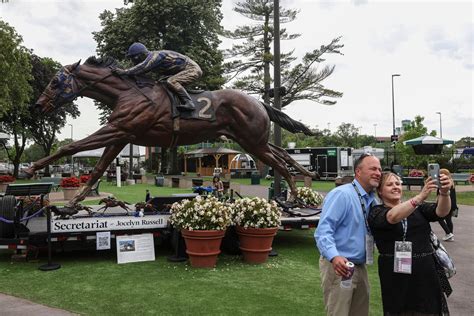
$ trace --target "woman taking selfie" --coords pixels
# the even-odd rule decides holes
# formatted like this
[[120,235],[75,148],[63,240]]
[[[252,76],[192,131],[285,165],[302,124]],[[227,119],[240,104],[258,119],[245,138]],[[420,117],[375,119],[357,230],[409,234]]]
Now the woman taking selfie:
[[438,188],[436,181],[429,177],[420,193],[407,201],[402,202],[402,185],[401,180],[396,174],[389,172],[382,176],[377,192],[383,204],[373,207],[369,214],[368,221],[371,232],[374,237],[379,253],[378,264],[381,286],[384,315],[449,315],[448,307],[444,293],[448,296],[452,291],[442,268],[435,259],[433,249],[430,242],[430,222],[435,222],[448,215],[451,205],[449,190],[452,185],[450,178],[445,175],[440,175],[440,182],[439,195],[436,203],[426,203],[425,201],[431,192],[436,192]]

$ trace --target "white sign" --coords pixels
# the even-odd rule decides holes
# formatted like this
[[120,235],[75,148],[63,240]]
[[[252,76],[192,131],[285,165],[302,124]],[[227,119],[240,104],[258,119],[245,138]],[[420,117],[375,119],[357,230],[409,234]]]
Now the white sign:
[[108,232],[97,232],[96,235],[96,246],[97,250],[104,250],[111,249],[111,236],[110,231],[106,231]]
[[348,161],[348,152],[344,150],[341,150],[340,153],[340,166],[343,167],[347,167],[349,166]]
[[153,235],[148,233],[148,234],[133,235],[129,235],[117,236],[116,241],[117,256],[117,260],[118,264],[134,262],[153,261],[155,260],[154,242]]
[[52,233],[84,232],[91,231],[109,231],[120,230],[143,229],[166,228],[167,226],[170,215],[148,215],[144,217],[121,216],[99,217],[90,217],[66,219],[53,219],[51,225]]

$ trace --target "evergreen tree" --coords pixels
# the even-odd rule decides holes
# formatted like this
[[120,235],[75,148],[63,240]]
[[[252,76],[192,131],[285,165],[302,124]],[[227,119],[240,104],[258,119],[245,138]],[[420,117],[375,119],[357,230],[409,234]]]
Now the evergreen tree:
[[[251,94],[259,95],[263,93],[265,102],[270,103],[269,91],[271,84],[270,66],[273,60],[273,56],[270,50],[275,35],[273,25],[273,0],[246,0],[236,3],[234,11],[258,23],[251,26],[240,26],[234,31],[225,31],[222,35],[235,40],[244,40],[244,43],[234,44],[231,49],[225,51],[225,56],[231,60],[223,65],[228,81],[232,81],[232,86],[246,91]],[[291,52],[281,54],[281,85],[286,88],[286,94],[282,96],[281,104],[282,108],[297,100],[310,100],[324,104],[331,105],[337,102],[331,99],[342,97],[342,93],[324,87],[321,82],[334,72],[334,66],[325,66],[319,71],[315,67],[326,60],[322,57],[326,54],[341,54],[340,49],[344,46],[339,43],[340,37],[334,39],[327,45],[323,45],[319,48],[305,54],[301,62],[294,64],[296,59]],[[297,11],[280,7],[280,24],[289,23],[296,19]],[[301,36],[297,34],[288,34],[283,27],[279,35],[281,40],[291,40]]]

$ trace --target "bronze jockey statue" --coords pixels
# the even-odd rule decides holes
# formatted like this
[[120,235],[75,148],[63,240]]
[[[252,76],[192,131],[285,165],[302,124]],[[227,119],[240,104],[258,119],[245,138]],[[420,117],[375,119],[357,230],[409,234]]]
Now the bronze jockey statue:
[[129,48],[126,57],[130,58],[135,66],[125,70],[117,68],[111,71],[118,75],[138,75],[146,73],[150,71],[154,71],[161,75],[170,75],[167,81],[168,86],[177,94],[181,102],[179,109],[187,111],[193,111],[195,106],[188,93],[182,85],[189,83],[201,77],[202,71],[199,65],[190,58],[186,56],[176,52],[168,50],[150,51],[142,44],[137,42],[132,44]]

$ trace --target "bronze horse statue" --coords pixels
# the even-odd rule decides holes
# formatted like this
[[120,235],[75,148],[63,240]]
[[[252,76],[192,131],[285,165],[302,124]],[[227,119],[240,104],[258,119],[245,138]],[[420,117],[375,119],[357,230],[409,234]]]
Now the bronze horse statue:
[[310,172],[300,165],[283,149],[269,143],[270,120],[291,132],[302,132],[308,135],[312,135],[311,131],[301,123],[294,120],[282,112],[271,107],[240,91],[229,89],[208,92],[207,108],[211,107],[215,116],[213,121],[174,118],[172,114],[171,99],[162,83],[139,88],[134,80],[126,76],[122,77],[112,74],[111,70],[119,64],[112,58],[101,58],[89,57],[84,64],[77,63],[62,67],[47,86],[34,107],[44,112],[50,111],[81,96],[85,96],[101,102],[109,107],[113,111],[106,125],[87,137],[64,146],[55,153],[37,161],[26,171],[29,175],[62,157],[72,155],[78,152],[105,147],[104,153],[96,165],[84,189],[70,201],[68,205],[74,205],[86,197],[94,183],[101,177],[108,166],[128,143],[144,146],[170,147],[197,143],[222,136],[232,139],[240,144],[242,148],[279,172],[289,185],[292,198],[296,197],[296,186],[287,167],[287,163],[306,176],[315,177],[314,173]]

